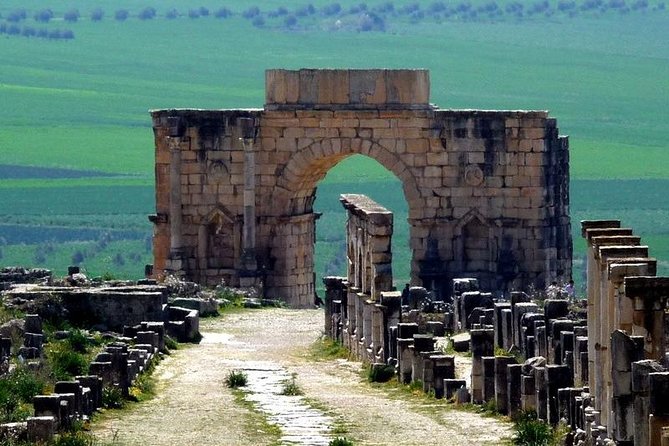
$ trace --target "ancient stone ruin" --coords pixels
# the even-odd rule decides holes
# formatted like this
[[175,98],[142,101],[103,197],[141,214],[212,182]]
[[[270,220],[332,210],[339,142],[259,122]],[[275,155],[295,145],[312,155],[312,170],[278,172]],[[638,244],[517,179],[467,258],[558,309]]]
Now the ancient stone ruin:
[[[522,411],[534,412],[537,418],[553,425],[563,422],[570,429],[564,444],[579,446],[669,446],[669,357],[667,348],[669,277],[656,277],[657,262],[630,229],[622,228],[618,220],[582,221],[582,233],[587,242],[587,301],[573,302],[558,293],[555,298],[536,301],[525,293],[516,291],[502,298],[480,291],[478,279],[458,277],[452,281],[452,301],[438,301],[427,289],[415,287],[401,292],[373,288],[372,284],[388,282],[385,271],[349,249],[348,277],[326,277],[325,331],[330,337],[343,343],[359,359],[379,367],[392,367],[397,379],[404,383],[421,382],[424,391],[457,402],[492,403],[499,413],[514,417]],[[391,221],[387,212],[360,196],[344,196],[341,200],[349,211],[348,242],[365,233],[370,234],[361,248],[378,247],[370,258],[386,260],[383,241],[376,243],[374,236]],[[472,357],[471,375],[456,377],[456,356],[444,353],[444,335],[468,330],[469,334],[464,350],[470,350]],[[463,351],[462,341],[453,342],[454,351]]]
[[210,286],[224,281],[233,286],[262,285],[266,297],[282,299],[295,308],[312,305],[314,298],[314,238],[317,215],[313,210],[317,184],[335,164],[354,153],[372,157],[400,179],[409,210],[412,285],[423,286],[441,298],[451,295],[450,281],[457,277],[476,277],[484,289],[522,289],[532,286],[543,288],[548,281],[571,275],[572,248],[570,235],[567,138],[559,135],[555,119],[543,111],[443,110],[429,103],[429,73],[425,70],[267,70],[266,75],[266,96],[264,109],[244,110],[152,110],[155,137],[156,214],[149,218],[154,222],[154,277],[173,274]]

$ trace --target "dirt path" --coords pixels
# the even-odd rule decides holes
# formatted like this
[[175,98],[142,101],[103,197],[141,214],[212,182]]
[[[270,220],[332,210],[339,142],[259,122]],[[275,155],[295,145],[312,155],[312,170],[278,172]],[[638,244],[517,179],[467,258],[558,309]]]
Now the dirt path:
[[[277,440],[260,433],[249,417],[249,409],[238,403],[223,382],[229,371],[236,368],[252,370],[259,379],[280,369],[283,377],[295,373],[298,385],[303,389],[308,402],[325,409],[329,418],[346,427],[347,431],[344,435],[362,445],[444,445],[453,446],[499,444],[499,438],[509,436],[509,425],[471,413],[439,408],[418,401],[408,402],[402,397],[390,395],[387,391],[373,388],[359,377],[360,364],[345,361],[311,362],[306,358],[307,351],[322,332],[323,312],[318,310],[267,309],[226,315],[222,318],[203,320],[200,328],[204,337],[201,344],[177,350],[157,368],[158,395],[152,400],[112,416],[106,416],[94,426],[94,432],[102,441],[122,445],[265,445]],[[287,436],[281,443],[294,444]]]

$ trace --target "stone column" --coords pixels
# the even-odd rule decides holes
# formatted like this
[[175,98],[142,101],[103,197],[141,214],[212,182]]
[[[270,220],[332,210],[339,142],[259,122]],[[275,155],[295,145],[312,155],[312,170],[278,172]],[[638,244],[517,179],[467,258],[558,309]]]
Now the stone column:
[[505,415],[508,414],[508,380],[507,369],[508,365],[516,363],[515,358],[508,356],[497,356],[495,359],[495,387],[496,409],[498,412]]
[[551,364],[546,366],[545,370],[546,386],[548,405],[547,421],[552,425],[559,423],[558,402],[558,389],[563,388],[571,387],[573,383],[571,372],[567,366],[561,365],[555,365]]
[[[323,278],[323,282],[326,288],[325,293],[324,311],[325,315],[324,325],[326,335],[336,340],[337,327],[333,327],[333,321],[335,305],[335,302],[339,301],[340,305],[343,304],[343,300],[346,300],[346,278],[342,277],[329,276]],[[341,307],[341,311],[346,311],[344,304]],[[345,315],[341,314],[339,316],[341,321]]]
[[483,377],[482,398],[483,402],[486,403],[496,398],[495,391],[495,356],[485,356],[481,358],[482,373]]
[[484,380],[482,364],[482,356],[492,356],[494,352],[494,329],[474,329],[470,331],[470,338],[472,357],[471,388],[472,398],[472,402],[478,404],[483,403],[483,392]]
[[513,419],[518,415],[521,409],[521,379],[522,365],[518,364],[509,364],[507,367],[507,388],[508,410],[508,415]]
[[242,265],[243,273],[240,278],[240,286],[251,286],[256,284],[257,261],[256,254],[256,170],[254,144],[255,136],[255,122],[253,118],[238,118],[238,124],[241,128],[242,135],[241,139],[244,150],[244,162],[243,219],[242,256]]

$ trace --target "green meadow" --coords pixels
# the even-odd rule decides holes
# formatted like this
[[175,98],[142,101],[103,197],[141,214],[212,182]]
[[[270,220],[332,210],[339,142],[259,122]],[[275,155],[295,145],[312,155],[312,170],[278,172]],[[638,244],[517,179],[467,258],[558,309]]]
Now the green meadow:
[[[0,33],[0,165],[42,168],[0,177],[0,263],[50,267],[61,275],[70,263],[79,263],[95,276],[107,272],[130,277],[142,276],[144,264],[152,262],[148,242],[152,228],[145,216],[153,212],[153,138],[148,110],[162,108],[222,108],[263,107],[265,68],[340,67],[428,68],[431,76],[431,101],[443,108],[516,109],[547,109],[557,118],[562,133],[571,135],[571,204],[576,266],[581,266],[583,253],[578,220],[593,218],[620,218],[647,242],[665,274],[669,273],[669,42],[669,12],[661,1],[627,2],[626,9],[608,7],[606,0],[593,10],[580,9],[586,0],[577,1],[569,12],[559,10],[557,1],[548,1],[548,11],[528,12],[541,2],[527,2],[522,16],[512,12],[513,2],[378,2],[340,1],[340,12],[332,12],[333,1],[300,2],[275,0],[262,2],[202,1],[198,5],[178,0],[59,2],[5,0],[0,6],[0,26],[23,7],[27,17],[15,23],[21,34]],[[342,252],[344,215],[338,200],[339,193],[366,193],[395,212],[394,268],[399,285],[408,277],[406,206],[399,182],[372,159],[352,156],[335,167],[319,185],[316,207],[323,215],[318,224],[316,274],[344,274]],[[48,39],[21,35],[26,28],[72,30],[74,39]],[[50,7],[54,17],[47,23],[36,22],[33,15]],[[99,173],[69,178],[56,168]],[[77,8],[81,17],[75,22],[63,21],[64,14]],[[189,8],[207,8],[209,16],[189,17]],[[157,16],[141,21],[137,15],[152,6]],[[126,8],[131,16],[125,21],[114,20],[114,13]],[[467,3],[477,13],[448,13]],[[91,21],[91,13],[97,7],[105,12],[102,21]],[[233,14],[225,19],[213,16],[224,6]],[[254,5],[260,9],[253,17],[243,18]],[[179,13],[176,19],[165,18],[172,8]],[[315,12],[299,15],[309,3]],[[370,30],[364,29],[371,17],[375,20]],[[379,12],[390,3],[394,11]],[[485,8],[494,3],[500,13]]]

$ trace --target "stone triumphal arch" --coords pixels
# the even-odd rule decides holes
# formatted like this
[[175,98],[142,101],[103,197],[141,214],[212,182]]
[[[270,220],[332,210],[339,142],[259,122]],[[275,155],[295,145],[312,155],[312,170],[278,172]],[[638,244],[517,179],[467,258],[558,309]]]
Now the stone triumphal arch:
[[263,284],[265,296],[281,298],[296,307],[313,303],[314,289],[313,252],[317,214],[313,212],[316,185],[334,165],[351,154],[366,154],[400,178],[409,209],[412,282],[444,291],[449,279],[458,276],[476,276],[486,288],[541,286],[548,280],[571,273],[571,244],[568,205],[568,138],[559,135],[555,120],[544,111],[442,110],[429,103],[429,73],[425,70],[267,70],[266,75],[266,97],[264,109],[238,110],[152,110],[156,150],[156,214],[150,217],[154,224],[154,274],[158,276],[171,272],[205,284],[217,284],[222,278],[230,285]]

